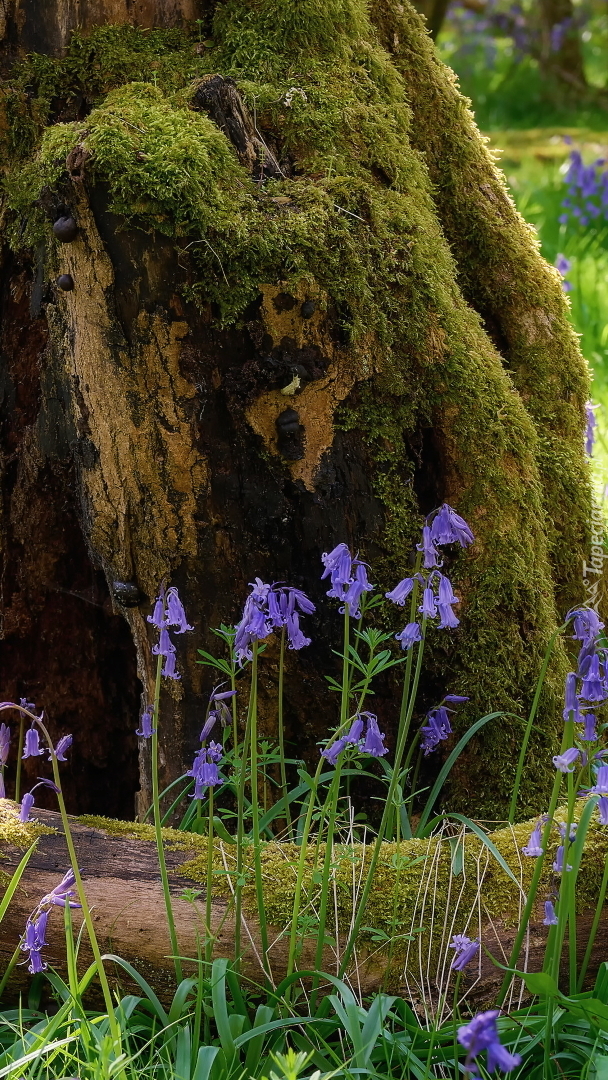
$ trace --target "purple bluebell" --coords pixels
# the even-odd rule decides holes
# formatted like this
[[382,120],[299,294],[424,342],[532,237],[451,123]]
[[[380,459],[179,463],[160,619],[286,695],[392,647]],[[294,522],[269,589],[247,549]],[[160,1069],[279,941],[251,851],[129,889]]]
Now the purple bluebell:
[[207,752],[208,760],[212,763],[218,764],[222,759],[224,752],[222,744],[212,741],[210,741],[207,747]]
[[542,826],[540,822],[532,832],[527,845],[522,848],[522,852],[526,855],[532,857],[538,857],[544,854],[544,849],[542,846]]
[[439,580],[438,589],[438,602],[442,604],[453,604],[460,603],[459,598],[455,595],[449,578],[445,575],[438,573]]
[[544,905],[545,911],[545,917],[543,921],[544,926],[558,925],[558,920],[552,901],[546,901]]
[[427,714],[427,723],[420,730],[422,738],[420,746],[425,756],[434,751],[441,741],[445,740],[452,731],[448,711],[444,706],[439,706]]
[[161,672],[162,676],[176,680],[182,679],[175,667],[175,653],[171,653],[165,657],[165,663]]
[[152,737],[156,729],[153,726],[153,719],[154,705],[150,704],[141,716],[140,725],[140,729],[136,730],[136,734],[147,739]]
[[28,971],[32,974],[37,974],[46,970],[47,965],[43,960],[40,955],[42,947],[46,944],[44,937],[44,932],[46,928],[46,919],[39,931],[39,920],[34,921],[31,917],[27,921],[24,936],[20,945],[21,950],[28,953]]
[[289,587],[285,590],[288,600],[288,613],[294,610],[294,606],[298,607],[301,613],[306,614],[311,614],[315,612],[316,608],[314,604],[302,590],[293,587]]
[[465,703],[471,699],[467,696],[449,694],[445,695],[443,701],[455,704]]
[[176,648],[172,642],[166,625],[161,628],[158,643],[152,647],[152,655],[167,657],[171,654],[176,652]]
[[414,586],[415,580],[412,576],[407,578],[402,579],[394,589],[390,592],[385,593],[385,597],[389,599],[392,602],[400,606],[404,606],[406,600],[412,592]]
[[362,752],[375,757],[381,757],[388,753],[388,748],[384,746],[383,740],[385,736],[379,730],[377,718],[374,714],[368,712],[364,712],[359,715],[366,719],[366,734],[364,743],[362,747]]
[[608,797],[600,797],[598,801],[598,809],[600,820],[601,825],[608,825]]
[[[564,844],[558,846],[556,853],[556,858],[553,864],[553,869],[555,873],[562,873],[564,869]],[[572,866],[567,863],[566,870],[568,871],[572,871]]]
[[252,660],[253,656],[251,649],[253,642],[261,640],[269,636],[272,632],[272,622],[264,615],[267,608],[269,591],[271,587],[257,578],[254,583],[250,583],[252,591],[245,601],[242,618],[236,627],[234,643],[234,653],[239,664],[243,665],[246,660]]
[[59,884],[52,889],[50,893],[45,895],[41,901],[41,905],[48,904],[60,907],[64,907],[67,900],[72,908],[79,908],[81,905],[73,901],[74,891],[76,880],[74,872],[71,867],[66,873]]
[[231,699],[236,696],[237,690],[231,690],[219,692],[220,686],[212,691],[209,703],[209,708],[214,711],[222,726],[227,728],[232,722],[232,715],[227,703],[229,699]]
[[327,592],[328,596],[342,600],[351,583],[352,573],[352,558],[348,546],[344,543],[340,543],[331,552],[322,554],[322,561],[325,568],[320,580],[323,580],[330,575],[331,589]]
[[435,596],[432,588],[426,587],[423,591],[422,603],[418,610],[424,617],[432,619],[436,617],[437,613]]
[[355,573],[343,598],[346,605],[348,605],[351,616],[355,618],[360,618],[360,601],[364,592],[373,590],[373,585],[368,581],[366,564],[356,558],[352,564],[355,570]]
[[160,630],[166,625],[165,616],[165,605],[164,594],[156,599],[152,615],[147,616],[147,621]]
[[330,765],[335,766],[339,756],[345,748],[348,742],[347,737],[343,737],[334,741],[331,745],[327,747],[321,752],[321,756],[326,758]]
[[580,712],[580,705],[577,693],[577,677],[575,673],[571,672],[566,676],[565,691],[565,706],[563,712],[563,719],[566,721],[572,720],[577,723],[581,722],[582,716]]
[[598,635],[600,630],[604,628],[604,624],[600,619],[597,613],[593,608],[579,608],[571,609],[566,616],[567,620],[572,620],[574,632],[572,636],[574,640],[580,640],[586,645],[593,643]]
[[589,789],[589,794],[596,794],[604,796],[608,796],[608,765],[603,765],[598,768],[596,780],[596,784]]
[[218,765],[222,755],[220,750],[219,757],[217,748],[220,744],[213,744],[213,750],[202,748],[195,756],[192,768],[186,775],[191,776],[195,779],[195,789],[192,797],[196,799],[202,799],[207,788],[220,785],[224,781],[219,773]]
[[511,1054],[500,1044],[496,1023],[500,1011],[496,1009],[477,1014],[469,1023],[458,1028],[457,1037],[458,1041],[467,1051],[467,1055],[464,1065],[464,1071],[470,1073],[472,1077],[479,1075],[479,1069],[475,1059],[483,1050],[487,1050],[487,1069],[490,1073],[496,1066],[506,1072],[510,1072],[522,1062],[519,1054]]
[[468,525],[460,515],[448,504],[444,503],[434,517],[431,526],[431,537],[434,542],[442,545],[458,542],[463,548],[474,542],[474,536]]
[[311,643],[311,639],[305,636],[300,628],[299,621],[299,614],[295,611],[287,616],[286,626],[289,648],[293,650],[299,650]]
[[200,734],[200,742],[205,743],[218,720],[219,720],[219,713],[215,710],[210,710]]
[[464,970],[467,964],[471,962],[479,952],[480,944],[478,940],[472,940],[464,935],[455,935],[449,945],[450,948],[454,948],[456,952],[453,962],[450,966],[451,970],[460,971]]
[[431,528],[425,524],[422,531],[422,543],[417,545],[417,550],[422,551],[424,555],[423,565],[425,569],[431,569],[442,565],[439,555],[431,534]]
[[20,697],[20,708],[27,710],[32,713],[36,713],[36,705],[33,703],[28,701],[26,697]]
[[593,406],[590,400],[585,404],[586,420],[585,443],[585,451],[588,456],[592,456],[596,437],[595,434],[595,428],[597,425],[597,420],[595,416],[595,408],[598,406]]
[[184,608],[179,596],[178,591],[174,586],[168,589],[166,596],[166,618],[168,625],[178,629],[174,631],[179,634],[192,630],[194,626],[188,625]]
[[580,756],[580,751],[572,746],[562,754],[554,756],[552,760],[555,769],[563,773],[570,773],[574,771],[574,764]]
[[22,823],[29,821],[29,816],[35,801],[33,795],[30,793],[25,793],[22,798],[19,818]]
[[596,653],[587,657],[584,663],[582,675],[583,680],[579,696],[586,701],[594,702],[600,702],[605,700],[608,696],[608,694],[602,672],[600,668],[600,657]]
[[581,741],[590,742],[595,742],[598,738],[598,734],[596,729],[597,719],[595,713],[590,712],[583,715],[584,730],[580,737]]
[[4,768],[8,759],[10,747],[10,728],[3,722],[0,726],[0,798],[6,798],[4,779]]
[[409,622],[401,632],[395,635],[396,640],[400,641],[402,649],[409,649],[413,644],[422,640],[421,626],[416,622]]
[[454,613],[451,605],[438,602],[437,607],[439,618],[438,629],[454,629],[458,627],[460,622]]
[[[569,838],[569,842],[573,843],[576,838],[576,836],[578,825],[575,821],[570,823]],[[568,827],[566,822],[558,822],[557,825],[562,840],[565,839],[567,828]]]
[[45,752],[44,748],[41,748],[39,742],[39,733],[37,728],[32,727],[26,730],[25,735],[24,751],[22,757],[24,759],[30,757],[43,755]]
[[[65,762],[67,759],[65,755],[70,748],[73,742],[73,737],[70,733],[61,737],[57,743],[55,749],[55,754],[57,761]],[[49,748],[48,754],[50,759],[52,758],[52,754]]]
[[365,725],[364,717],[368,717],[370,714],[365,713],[363,714],[357,715],[350,728],[348,733],[345,737],[345,744],[357,745],[361,739]]
[[567,274],[571,267],[571,262],[563,254],[559,253],[558,254],[555,261],[555,265],[559,273],[563,276]]

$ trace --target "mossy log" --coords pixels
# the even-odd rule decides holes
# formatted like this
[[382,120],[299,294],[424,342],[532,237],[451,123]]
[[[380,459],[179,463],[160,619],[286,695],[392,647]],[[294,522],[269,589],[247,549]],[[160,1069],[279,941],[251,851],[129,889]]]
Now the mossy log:
[[[533,231],[521,220],[469,111],[412,6],[392,0],[238,0],[198,5],[199,24],[182,24],[189,5],[150,3],[141,27],[129,26],[118,0],[97,0],[70,38],[38,40],[32,56],[26,20],[14,19],[4,42],[0,109],[3,370],[2,486],[3,698],[25,694],[44,706],[54,731],[76,736],[64,786],[71,808],[130,815],[138,783],[140,809],[149,802],[148,747],[135,741],[139,697],[150,698],[153,675],[147,612],[163,578],[177,584],[197,633],[180,640],[181,681],[162,693],[162,785],[183,773],[195,750],[211,679],[197,664],[197,647],[211,645],[210,627],[235,619],[254,576],[289,582],[310,591],[320,610],[309,626],[315,643],[289,662],[285,710],[290,754],[312,757],[336,718],[323,681],[338,626],[319,581],[320,553],[345,540],[371,563],[374,583],[386,590],[406,574],[424,515],[446,499],[472,524],[477,544],[445,563],[461,598],[459,630],[431,636],[418,714],[449,691],[471,695],[459,725],[498,708],[525,716],[548,640],[568,606],[582,602],[581,564],[587,553],[590,498],[582,439],[588,380],[557,272],[541,259]],[[521,724],[488,723],[463,757],[450,802],[474,813],[499,815],[511,793]],[[533,813],[561,718],[560,697],[567,659],[560,643],[550,669],[529,753],[521,803]],[[276,653],[267,649],[260,700],[262,734],[275,732]],[[373,705],[391,741],[396,723],[395,686],[380,685]],[[276,422],[288,407],[298,413],[298,446],[281,443]],[[230,87],[231,108],[197,108],[209,85]],[[57,241],[52,223],[69,213],[79,230],[70,244]],[[60,0],[48,3],[48,26],[63,26]],[[55,282],[66,273],[75,285],[66,293]]]
[[[444,836],[384,845],[364,922],[365,928],[346,978],[363,994],[382,988],[428,1005],[437,1001],[451,983],[449,942],[456,933],[479,939],[500,964],[507,961],[535,861],[520,854],[534,826],[534,821],[492,831],[489,836],[511,870],[510,878],[474,833],[459,834],[458,844]],[[152,826],[83,817],[72,822],[75,845],[102,953],[113,953],[132,963],[164,1000],[172,996],[172,964]],[[70,864],[58,814],[37,811],[35,824],[20,825],[14,803],[0,801],[0,834],[4,873],[16,865],[25,847],[38,835],[38,844],[0,929],[0,963],[3,967],[18,945],[26,920],[42,896],[56,885]],[[191,961],[197,956],[197,938],[204,938],[207,849],[205,837],[166,829],[164,835],[180,952]],[[276,985],[285,974],[289,919],[294,894],[298,849],[289,844],[267,843],[262,855],[265,908],[270,927],[268,959]],[[324,947],[324,970],[336,974],[370,851],[361,845],[335,845],[331,886],[333,895],[326,935],[336,944]],[[234,912],[230,882],[235,863],[235,847],[215,839],[212,916],[213,956],[232,958],[234,954]],[[589,831],[577,888],[579,961],[584,953],[608,849],[608,831],[594,821]],[[551,868],[558,837],[556,829],[538,899],[519,963],[520,970],[540,971],[547,930],[543,923],[545,898],[554,897],[560,880]],[[241,969],[255,983],[263,981],[259,924],[251,864],[246,860]],[[490,1002],[503,977],[484,952],[464,976],[463,988],[471,1005]],[[66,968],[62,919],[51,918],[46,961],[61,972]],[[319,887],[312,884],[314,847],[310,847],[304,880],[303,916],[315,916]],[[603,912],[588,974],[589,982],[606,956],[608,913]],[[305,939],[297,964],[300,971],[315,970],[315,936]],[[16,967],[7,992],[13,997],[28,984],[27,970]],[[78,960],[84,971],[92,959],[85,937]],[[523,988],[517,980],[512,989],[512,1001],[518,1000]],[[111,971],[123,987],[127,985],[122,968]],[[386,945],[386,937],[395,934],[393,946]],[[185,962],[187,974],[197,967]],[[74,912],[76,929],[81,918]]]

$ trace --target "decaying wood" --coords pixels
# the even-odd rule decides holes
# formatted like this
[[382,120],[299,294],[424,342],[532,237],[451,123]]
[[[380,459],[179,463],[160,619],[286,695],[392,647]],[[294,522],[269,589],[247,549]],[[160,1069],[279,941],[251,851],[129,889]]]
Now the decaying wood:
[[260,134],[249,111],[244,103],[233,79],[214,74],[207,76],[201,81],[192,98],[192,105],[194,109],[206,112],[234,145],[240,161],[251,173],[255,180],[262,181],[269,178],[278,179],[284,178],[284,174],[274,155]]
[[[74,819],[72,827],[77,854],[102,953],[113,953],[132,963],[165,1001],[173,995],[173,968],[154,842],[127,835],[114,835],[99,828],[88,828]],[[381,987],[415,1000],[435,1001],[450,979],[448,968],[453,955],[446,946],[455,928],[451,929],[433,962],[414,945],[408,967],[387,964],[387,950],[368,944],[359,950],[347,977],[357,990],[366,994]],[[58,831],[41,836],[0,929],[0,969],[4,969],[22,935],[27,918],[43,895],[51,891],[70,865],[58,813],[37,810],[36,819]],[[197,938],[204,938],[205,891],[200,884],[178,869],[204,849],[204,838],[181,833],[178,847],[169,841],[166,853],[178,938],[187,976],[196,973]],[[464,973],[462,988],[473,1006],[490,1002],[502,980],[502,972],[482,953],[480,969]],[[242,971],[253,983],[263,982],[259,923],[250,906],[245,915],[242,934]],[[212,930],[215,940],[213,957],[232,957],[234,949],[233,907],[224,897],[214,896],[212,907]],[[513,923],[484,917],[480,934],[483,945],[502,963],[506,963],[516,933]],[[533,922],[519,966],[531,971],[541,970],[547,931],[539,917]],[[49,922],[48,947],[43,952],[50,966],[65,972],[64,934],[60,909],[55,909]],[[271,927],[269,959],[275,984],[286,974],[288,935],[282,927]],[[603,913],[588,973],[590,983],[605,957],[608,934],[608,911]],[[6,1000],[14,1000],[30,980],[25,965],[14,969]],[[581,913],[578,922],[579,959],[584,954],[593,912]],[[325,947],[323,966],[328,973],[337,973],[343,936],[338,941],[338,949]],[[298,965],[302,971],[314,969],[314,938],[305,944]],[[10,871],[19,861],[23,852],[3,846],[3,869]],[[84,934],[78,964],[84,971],[93,958]],[[122,988],[130,986],[124,972],[109,961],[110,972]],[[80,912],[73,911],[76,932],[81,924]],[[185,890],[193,890],[194,900],[184,898]]]

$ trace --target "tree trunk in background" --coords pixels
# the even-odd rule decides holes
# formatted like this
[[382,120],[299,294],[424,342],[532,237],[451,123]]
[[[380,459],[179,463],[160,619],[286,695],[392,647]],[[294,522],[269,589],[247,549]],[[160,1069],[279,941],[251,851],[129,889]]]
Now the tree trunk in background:
[[432,38],[436,40],[445,19],[450,4],[450,0],[418,0],[413,5],[418,12],[424,16],[427,25]]
[[576,14],[572,0],[539,0],[538,11],[541,32],[540,65],[545,74],[558,80],[561,84],[579,92],[587,87],[582,54],[579,31],[576,22]]
[[[178,586],[195,633],[178,638],[181,681],[163,689],[161,724],[164,785],[180,775],[191,761],[213,679],[197,662],[197,648],[218,649],[209,628],[236,619],[254,576],[304,587],[319,606],[307,627],[314,644],[289,658],[286,705],[291,754],[314,758],[336,715],[324,685],[341,621],[319,580],[320,554],[344,539],[370,563],[372,580],[384,591],[408,573],[424,516],[445,499],[470,521],[478,542],[445,563],[462,601],[458,631],[432,631],[417,716],[450,691],[472,695],[461,725],[497,708],[525,715],[548,639],[568,607],[582,601],[581,567],[588,535],[589,497],[582,443],[587,377],[556,272],[539,257],[535,237],[518,215],[447,69],[438,61],[422,21],[407,3],[354,0],[230,0],[216,5],[152,4],[131,15],[129,5],[102,1],[80,9],[79,35],[71,4],[48,3],[43,33],[27,3],[6,18],[1,126],[6,185],[1,218],[4,239],[2,493],[4,639],[0,667],[3,698],[26,694],[45,708],[56,731],[74,730],[74,754],[65,783],[74,809],[126,814],[137,787],[134,751],[138,696],[151,699],[153,671],[147,615],[163,578]],[[510,795],[521,726],[500,721],[488,724],[460,764],[451,804],[495,817]],[[560,719],[565,653],[557,648],[532,745],[526,805],[534,813]],[[271,642],[262,662],[262,730],[273,736],[277,649]],[[395,731],[397,690],[381,684],[373,705],[390,740]],[[74,243],[57,243],[51,224],[68,212],[79,226]],[[149,801],[146,743],[140,747],[138,808]],[[293,407],[300,430],[285,440],[279,418]],[[75,289],[63,293],[55,284],[58,274],[71,274]],[[391,608],[384,625],[401,630],[402,611]],[[104,26],[128,19],[148,31]],[[49,57],[22,57],[32,46]]]

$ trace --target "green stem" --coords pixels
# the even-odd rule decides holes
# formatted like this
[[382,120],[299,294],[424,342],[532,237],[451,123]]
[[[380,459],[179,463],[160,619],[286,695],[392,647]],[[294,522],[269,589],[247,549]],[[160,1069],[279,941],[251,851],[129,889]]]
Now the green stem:
[[164,658],[161,654],[157,658],[157,666],[153,716],[152,721],[154,726],[151,741],[151,763],[152,795],[155,835],[160,874],[164,899],[171,951],[174,959],[175,972],[178,985],[183,979],[183,974],[175,925],[162,834],[162,821],[160,807],[159,787],[158,746],[159,712],[162,665]]
[[257,687],[258,665],[258,642],[254,641],[252,650],[253,654],[252,667],[250,700],[249,705],[250,727],[251,798],[252,822],[256,895],[259,922],[264,973],[268,981],[272,982],[268,961],[268,940],[263,889],[260,834],[259,826],[257,730]]
[[[251,721],[250,716],[250,709],[248,708],[240,761],[240,774],[238,778],[237,791],[236,879],[234,892],[235,902],[235,970],[239,970],[240,963],[242,918],[242,896],[244,884],[243,877],[244,870],[245,802],[245,792]],[[237,744],[235,742],[235,753]]]
[[343,661],[342,682],[340,716],[340,729],[344,726],[348,713],[348,707],[350,687],[350,667],[349,656],[350,628],[349,605],[345,603],[344,608],[343,639]]
[[577,992],[582,992],[585,977],[590,960],[592,951],[603,910],[604,903],[608,886],[608,855],[606,855],[604,865],[604,870],[593,920],[578,980]]
[[213,827],[214,793],[212,785],[208,789],[208,805],[209,809],[208,820],[207,872],[205,915],[205,927],[206,931],[205,948],[206,971],[210,970],[210,966],[212,958],[212,946],[213,942],[211,925],[212,903],[213,857],[214,853],[213,844]]
[[373,884],[374,875],[380,854],[388,820],[393,810],[394,799],[400,773],[400,769],[416,697],[420,675],[424,650],[424,641],[426,625],[426,617],[422,618],[422,639],[419,643],[416,666],[411,691],[405,712],[400,719],[400,725],[392,773],[378,834],[375,842],[365,883],[354,920],[340,965],[339,978],[342,978],[352,955]]
[[[304,873],[305,869],[308,840],[316,797],[318,782],[325,759],[321,757],[314,776],[308,801],[307,810],[302,833],[291,920],[290,935],[286,975],[287,979],[294,971],[297,948],[298,926]],[[290,1000],[291,986],[286,991],[286,1000]]]
[[50,735],[42,721],[28,712],[27,714],[36,722],[47,742],[49,749],[60,814],[71,865],[74,875],[76,888],[99,977],[107,1013],[111,1036],[114,1042],[115,1051],[120,1054],[121,1040],[121,1030],[116,1018],[106,972],[100,950],[79,867],[64,799],[61,788],[61,780],[58,763]]
[[541,694],[549,664],[557,639],[569,623],[565,623],[555,631],[550,640],[544,657],[521,746],[509,811],[508,820],[510,824],[514,823],[518,798],[528,744],[536,715],[539,706]]
[[[25,717],[23,711],[20,714],[20,723],[18,740],[17,757],[15,784],[15,801],[20,802],[21,779],[22,769],[22,757],[24,745],[25,733]],[[28,713],[28,715],[33,716],[33,714]]]
[[284,692],[284,665],[285,649],[286,629],[282,626],[280,641],[280,650],[278,684],[278,732],[280,764],[281,792],[285,808],[285,819],[287,827],[287,839],[292,839],[292,826],[290,810],[288,802],[288,793],[285,760],[283,696]]
[[[527,928],[536,899],[537,892],[544,866],[554,815],[558,802],[562,779],[562,773],[557,770],[555,778],[546,822],[542,838],[543,854],[536,858],[535,865],[526,902],[508,962],[507,967],[511,969],[517,966]],[[513,977],[510,971],[506,971],[496,1002],[496,1007],[501,1008],[509,989]],[[568,748],[568,735],[566,724],[562,741],[561,754]]]
[[[331,869],[333,854],[333,838],[339,794],[341,771],[341,761],[338,757],[334,776],[332,779],[329,798],[329,811],[327,827],[326,845],[320,892],[321,899],[319,913],[319,924],[315,956],[315,969],[318,973],[323,970],[323,950],[325,942],[325,927],[329,902]],[[310,1009],[311,1015],[315,1015],[315,1009],[317,994],[317,978],[313,982],[313,992]]]

